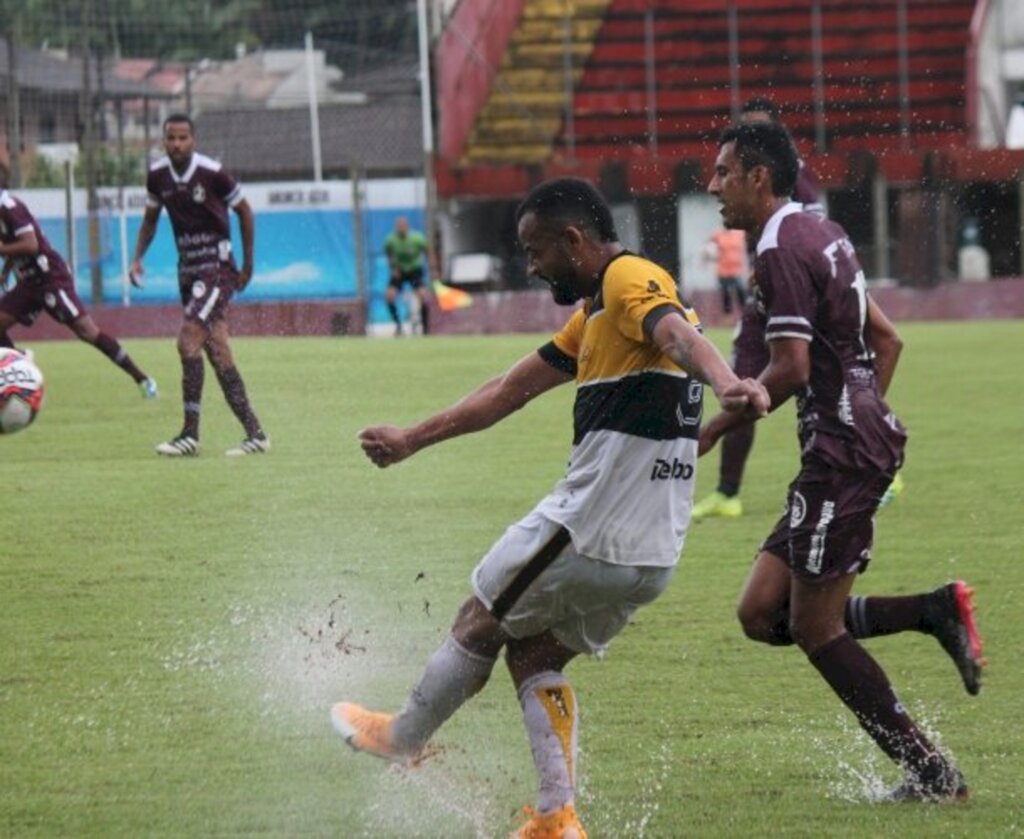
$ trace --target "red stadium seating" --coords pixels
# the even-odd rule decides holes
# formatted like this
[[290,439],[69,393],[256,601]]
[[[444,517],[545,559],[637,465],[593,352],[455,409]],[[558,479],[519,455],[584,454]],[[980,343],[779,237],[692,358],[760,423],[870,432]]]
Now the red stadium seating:
[[[454,108],[463,123],[457,135],[441,133],[448,141],[442,150],[444,183],[478,183],[486,189],[507,181],[484,173],[525,164],[534,173],[580,164],[590,166],[619,162],[658,171],[648,179],[658,184],[681,163],[708,165],[720,130],[732,119],[732,108],[752,96],[769,96],[779,107],[803,154],[821,159],[844,159],[852,153],[909,155],[967,147],[967,51],[974,0],[905,0],[906,28],[902,35],[895,0],[820,0],[821,68],[820,103],[815,82],[816,58],[812,34],[812,0],[734,0],[737,43],[730,45],[729,3],[709,0],[588,0],[591,11],[573,22],[587,27],[573,35],[574,74],[571,92],[571,120],[565,117],[561,5],[540,0],[515,0],[524,9],[502,64],[506,82],[492,85],[484,111],[489,119],[466,127],[467,107]],[[645,14],[653,13],[653,79],[649,79]],[[463,0],[459,5],[492,8],[498,0]],[[443,97],[439,102],[443,126],[454,106]],[[453,81],[448,87],[457,101],[464,102]],[[458,155],[445,155],[444,148],[464,148]],[[479,167],[479,179],[469,172]]]
[[[630,158],[656,145],[659,155],[702,150],[729,117],[732,104],[729,22],[725,4],[690,0],[612,0],[574,98],[573,138],[561,137],[562,151],[571,143],[577,156]],[[824,0],[821,15],[825,149],[850,150],[916,147],[931,148],[937,142],[965,143],[965,51],[973,3],[962,0],[907,0],[907,86],[901,84],[897,6],[890,0],[862,0],[855,5],[839,0]],[[738,73],[742,98],[767,94],[783,109],[787,124],[798,138],[815,139],[816,127],[811,2],[741,0],[737,3]],[[653,8],[655,36],[653,50],[658,137],[648,138],[650,93],[648,89],[644,13]],[[903,118],[908,119],[909,137],[902,136]]]

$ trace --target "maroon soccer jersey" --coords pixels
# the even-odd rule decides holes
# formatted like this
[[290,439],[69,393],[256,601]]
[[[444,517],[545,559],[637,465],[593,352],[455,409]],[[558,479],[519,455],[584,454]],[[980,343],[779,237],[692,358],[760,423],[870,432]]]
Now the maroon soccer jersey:
[[801,444],[805,452],[813,451],[837,466],[890,471],[900,464],[906,433],[881,396],[865,334],[867,299],[864,274],[845,231],[840,226],[792,202],[779,209],[767,223],[758,243],[755,264],[755,290],[759,309],[765,319],[765,339],[795,338],[809,341],[811,369],[808,385],[797,395],[798,425]]
[[35,218],[23,202],[3,190],[0,194],[0,240],[5,244],[14,243],[19,237],[30,231],[35,234],[39,249],[36,254],[17,257],[12,260],[14,270],[19,283],[45,284],[53,280],[72,281],[71,273],[63,258],[52,246],[42,232]]
[[192,274],[218,268],[226,263],[232,265],[230,225],[228,208],[235,206],[243,199],[240,186],[218,161],[195,152],[185,173],[177,173],[168,157],[163,157],[151,166],[147,180],[147,206],[166,208],[173,228],[179,255],[179,270],[183,283]]

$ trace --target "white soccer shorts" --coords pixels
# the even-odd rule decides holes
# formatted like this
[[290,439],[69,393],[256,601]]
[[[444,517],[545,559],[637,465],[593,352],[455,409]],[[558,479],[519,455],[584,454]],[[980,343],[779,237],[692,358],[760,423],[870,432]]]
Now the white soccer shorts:
[[560,525],[534,511],[509,527],[472,572],[471,582],[475,595],[500,620],[502,628],[514,638],[528,638],[550,630],[559,641],[576,652],[602,655],[610,641],[625,625],[639,607],[655,600],[667,586],[676,568],[616,565],[579,554]]

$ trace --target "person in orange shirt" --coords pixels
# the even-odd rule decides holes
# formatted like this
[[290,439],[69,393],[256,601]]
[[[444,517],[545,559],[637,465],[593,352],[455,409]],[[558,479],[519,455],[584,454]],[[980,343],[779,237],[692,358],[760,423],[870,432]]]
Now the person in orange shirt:
[[709,258],[717,258],[717,276],[721,291],[724,314],[732,314],[732,299],[735,295],[738,310],[742,310],[746,300],[745,280],[749,272],[746,236],[745,232],[741,230],[722,229],[713,234],[709,240]]

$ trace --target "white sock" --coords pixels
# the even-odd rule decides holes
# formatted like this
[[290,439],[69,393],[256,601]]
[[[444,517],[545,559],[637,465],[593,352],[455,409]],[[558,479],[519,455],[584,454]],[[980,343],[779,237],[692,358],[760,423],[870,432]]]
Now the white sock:
[[394,744],[402,749],[415,750],[423,746],[440,726],[465,702],[484,687],[495,664],[495,659],[471,653],[449,635],[438,650],[429,658],[420,681],[412,691],[402,710],[394,719],[390,732]]
[[542,813],[548,813],[574,802],[578,717],[574,691],[562,673],[550,670],[530,676],[520,687],[519,696],[534,762],[539,778],[537,810]]

